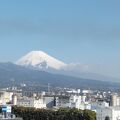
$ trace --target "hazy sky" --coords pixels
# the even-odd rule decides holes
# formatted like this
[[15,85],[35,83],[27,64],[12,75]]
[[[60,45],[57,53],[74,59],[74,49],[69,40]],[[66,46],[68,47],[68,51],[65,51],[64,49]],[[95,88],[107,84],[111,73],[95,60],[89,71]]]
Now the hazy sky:
[[34,50],[40,50],[44,51],[53,56],[67,63],[72,63],[70,62],[76,63],[87,64],[93,67],[93,72],[97,72],[103,74],[113,76],[120,78],[120,73],[119,75],[120,67],[120,6],[120,0],[18,0],[0,0],[0,61],[2,62],[11,61],[15,61],[28,52]]

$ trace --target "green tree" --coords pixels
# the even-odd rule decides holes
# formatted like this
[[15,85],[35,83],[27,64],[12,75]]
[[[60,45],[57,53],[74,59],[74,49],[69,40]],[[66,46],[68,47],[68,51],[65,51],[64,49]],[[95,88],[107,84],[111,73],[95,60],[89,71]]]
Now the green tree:
[[95,113],[89,110],[86,110],[82,111],[84,110],[72,109],[62,109],[62,108],[56,111],[52,110],[39,109],[31,108],[17,107],[13,107],[13,113],[18,116],[23,118],[23,120],[96,120],[95,117],[96,116]]

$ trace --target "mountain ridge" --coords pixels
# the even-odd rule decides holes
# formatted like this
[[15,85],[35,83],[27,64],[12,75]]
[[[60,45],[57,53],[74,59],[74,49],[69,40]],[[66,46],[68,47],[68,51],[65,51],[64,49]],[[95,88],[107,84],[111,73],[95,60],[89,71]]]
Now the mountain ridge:
[[0,63],[0,83],[1,81],[0,87],[7,87],[13,84],[11,81],[11,79],[14,79],[16,84],[19,85],[23,82],[28,85],[35,84],[46,84],[50,83],[52,86],[65,87],[81,88],[85,89],[89,88],[94,89],[118,89],[120,86],[120,84],[118,84],[110,82],[93,80],[94,79],[86,79],[80,78],[69,76],[57,74],[54,74],[43,71],[30,69],[22,66],[16,65],[12,63]]

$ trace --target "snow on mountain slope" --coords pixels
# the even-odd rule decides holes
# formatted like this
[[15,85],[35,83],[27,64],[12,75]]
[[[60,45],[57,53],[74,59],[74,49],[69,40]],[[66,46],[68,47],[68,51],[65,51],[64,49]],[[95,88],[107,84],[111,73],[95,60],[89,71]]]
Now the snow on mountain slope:
[[24,56],[15,63],[18,65],[29,67],[33,67],[41,69],[46,69],[50,68],[58,70],[61,69],[61,68],[66,66],[66,64],[50,56],[44,52],[42,51],[33,51]]

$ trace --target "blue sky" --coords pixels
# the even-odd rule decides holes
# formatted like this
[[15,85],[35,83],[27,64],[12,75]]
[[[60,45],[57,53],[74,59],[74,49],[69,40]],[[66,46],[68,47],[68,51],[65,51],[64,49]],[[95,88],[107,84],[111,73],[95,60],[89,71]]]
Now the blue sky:
[[76,63],[87,64],[95,66],[101,66],[99,67],[95,67],[93,72],[95,72],[120,78],[119,72],[120,70],[120,14],[119,16],[120,10],[120,1],[118,0],[113,1],[113,0],[62,0],[30,0],[1,0],[0,3],[0,61],[2,62],[11,61],[15,61],[28,52],[34,50],[40,50],[44,51],[53,56],[67,63],[71,63],[72,62]]

